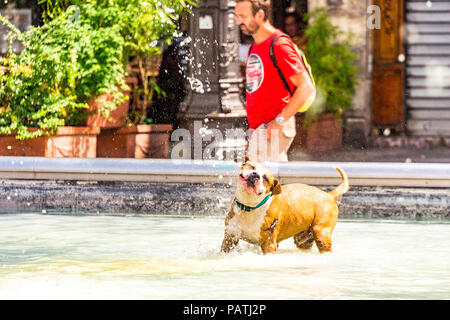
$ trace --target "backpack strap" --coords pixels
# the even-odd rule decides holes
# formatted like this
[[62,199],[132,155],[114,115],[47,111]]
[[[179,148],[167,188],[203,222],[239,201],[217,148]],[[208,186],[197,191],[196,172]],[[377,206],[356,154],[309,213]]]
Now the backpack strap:
[[292,97],[293,93],[286,80],[281,70],[278,65],[275,55],[274,49],[274,45],[277,39],[281,36],[288,36],[284,34],[279,32],[273,37],[273,38],[271,42],[270,48],[269,50],[270,58],[280,77],[286,90],[289,92]]
[[[282,32],[277,32],[273,38],[270,45],[269,52],[270,58],[280,77],[286,90],[290,93],[291,96],[293,96],[293,93],[287,82],[287,81],[278,65],[276,58],[274,49],[274,45],[277,39],[281,36],[287,37],[291,39],[288,35]],[[303,54],[299,52],[297,46],[297,51],[314,85],[315,85],[314,79],[312,75],[311,69],[305,58]],[[253,43],[249,46],[248,55],[249,57],[253,47],[254,43]]]
[[254,44],[253,42],[249,47],[248,52],[248,57],[249,57]]
[[[279,67],[275,56],[274,45],[277,39],[281,36],[287,37],[291,39],[288,35],[282,32],[277,32],[274,36],[271,42],[269,52],[270,58],[279,75],[280,79],[281,79],[286,90],[290,93],[291,97],[294,95],[286,80],[280,68]],[[306,58],[302,52],[298,48],[295,44],[294,45],[301,60],[304,65],[313,84],[315,86],[314,78],[312,74],[310,65],[307,63]],[[297,112],[304,112],[313,104],[315,97],[315,93],[314,96],[310,97],[298,110]],[[250,56],[254,43],[252,43],[249,48],[248,53],[248,57]]]

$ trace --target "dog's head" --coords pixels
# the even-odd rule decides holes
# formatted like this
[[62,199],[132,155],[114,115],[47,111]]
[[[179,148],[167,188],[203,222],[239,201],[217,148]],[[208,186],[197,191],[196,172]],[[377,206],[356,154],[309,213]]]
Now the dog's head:
[[246,156],[239,173],[237,188],[237,193],[239,196],[239,200],[249,204],[260,202],[267,194],[271,193],[274,195],[281,193],[281,186],[278,180],[274,178],[270,171],[259,163],[252,161]]

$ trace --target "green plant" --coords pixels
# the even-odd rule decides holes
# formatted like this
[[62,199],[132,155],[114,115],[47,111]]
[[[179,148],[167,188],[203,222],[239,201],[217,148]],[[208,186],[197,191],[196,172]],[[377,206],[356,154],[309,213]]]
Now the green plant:
[[101,112],[108,115],[111,110],[126,98],[121,91],[126,88],[123,78],[125,74],[123,63],[124,40],[120,32],[120,26],[108,21],[102,25],[101,17],[121,13],[107,8],[96,8],[92,1],[86,1],[80,8],[80,17],[73,20],[74,10],[79,7],[70,7],[60,15],[41,27],[34,28],[22,34],[0,16],[0,21],[11,28],[10,38],[20,39],[25,48],[19,55],[9,52],[7,62],[9,73],[1,77],[0,96],[0,134],[16,133],[16,137],[21,139],[53,134],[59,126],[78,124],[88,114],[82,111],[88,108],[88,101],[101,94],[112,94],[114,99],[106,104]]
[[355,64],[357,56],[351,49],[351,33],[344,39],[344,34],[339,28],[331,23],[326,11],[322,8],[318,8],[311,13],[305,15],[305,20],[309,20],[310,22],[306,29],[305,33],[308,38],[305,53],[312,70],[313,75],[315,79],[317,90],[317,96],[315,101],[307,112],[307,117],[324,113],[333,113],[340,118],[345,110],[351,108],[352,100],[355,93],[355,88],[358,82],[358,77],[359,69]]
[[71,4],[74,4],[74,1],[70,0],[38,0],[38,5],[42,6],[41,7],[42,13],[41,15],[44,22],[48,22],[52,20],[63,13]]
[[[87,0],[88,6],[98,9],[96,22],[107,23],[119,26],[121,34],[125,42],[124,46],[123,61],[124,66],[130,61],[134,66],[132,76],[136,76],[139,80],[140,85],[134,95],[140,97],[139,108],[129,113],[128,122],[132,124],[136,124],[148,122],[147,114],[154,94],[165,95],[155,82],[155,71],[160,62],[162,48],[169,45],[178,27],[178,22],[181,16],[189,13],[191,8],[196,5],[197,0],[164,0],[152,1],[130,0]],[[83,0],[40,0],[40,4],[44,7],[43,16],[49,18],[55,17],[63,9],[71,5],[82,6]],[[109,10],[115,14],[101,15]]]
[[170,44],[178,28],[178,22],[181,16],[190,12],[191,7],[196,5],[197,0],[168,0],[150,1],[128,0],[113,0],[120,8],[123,13],[121,17],[122,33],[125,40],[125,49],[124,58],[128,61],[133,61],[137,68],[136,75],[141,85],[138,94],[142,98],[140,109],[130,113],[129,121],[135,124],[148,122],[147,117],[148,109],[152,100],[154,93],[161,94],[165,93],[156,85],[154,73],[155,66],[159,64],[162,48]]
[[154,57],[161,54],[161,46],[170,42],[177,29],[177,22],[182,14],[189,11],[190,7],[195,4],[195,0],[165,0],[151,1],[128,0],[43,0],[39,3],[45,7],[44,14],[45,24],[22,34],[0,15],[0,23],[4,23],[11,28],[10,38],[19,39],[26,47],[19,56],[9,51],[7,64],[9,72],[0,78],[0,134],[16,133],[16,137],[21,139],[35,137],[45,134],[54,134],[59,126],[79,124],[87,115],[88,102],[101,94],[112,94],[114,99],[105,103],[101,113],[107,116],[118,104],[126,99],[122,92],[127,88],[124,82],[125,66],[132,58],[137,62],[143,100],[140,111],[134,117],[134,123],[148,123],[147,112],[153,93],[160,91],[154,80],[148,73]]

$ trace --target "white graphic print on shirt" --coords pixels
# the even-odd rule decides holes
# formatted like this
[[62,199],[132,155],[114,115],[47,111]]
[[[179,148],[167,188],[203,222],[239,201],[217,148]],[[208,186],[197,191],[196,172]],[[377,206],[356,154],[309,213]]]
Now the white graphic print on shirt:
[[248,59],[246,69],[246,77],[247,85],[246,89],[248,93],[252,93],[256,91],[261,85],[263,81],[264,77],[264,69],[262,61],[259,56],[255,54],[251,54]]

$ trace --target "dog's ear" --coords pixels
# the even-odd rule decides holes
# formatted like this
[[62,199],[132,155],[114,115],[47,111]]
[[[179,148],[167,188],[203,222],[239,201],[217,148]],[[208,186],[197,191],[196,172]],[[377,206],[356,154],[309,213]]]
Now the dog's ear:
[[250,161],[250,159],[248,155],[245,155],[244,160],[243,164],[244,163],[245,163],[249,161]]
[[[251,160],[250,159],[248,156],[248,155],[245,155],[245,156],[242,163],[242,165]],[[242,158],[240,157],[235,157],[234,161],[237,163],[240,163],[238,162],[242,161]]]
[[274,177],[273,183],[271,189],[272,195],[276,195],[281,193],[282,189],[280,182],[276,179]]
[[[242,157],[238,156],[237,155],[234,159],[235,164],[236,163],[240,163],[241,160],[242,162]],[[244,158],[242,164],[244,164],[250,160],[250,159],[247,154]]]

